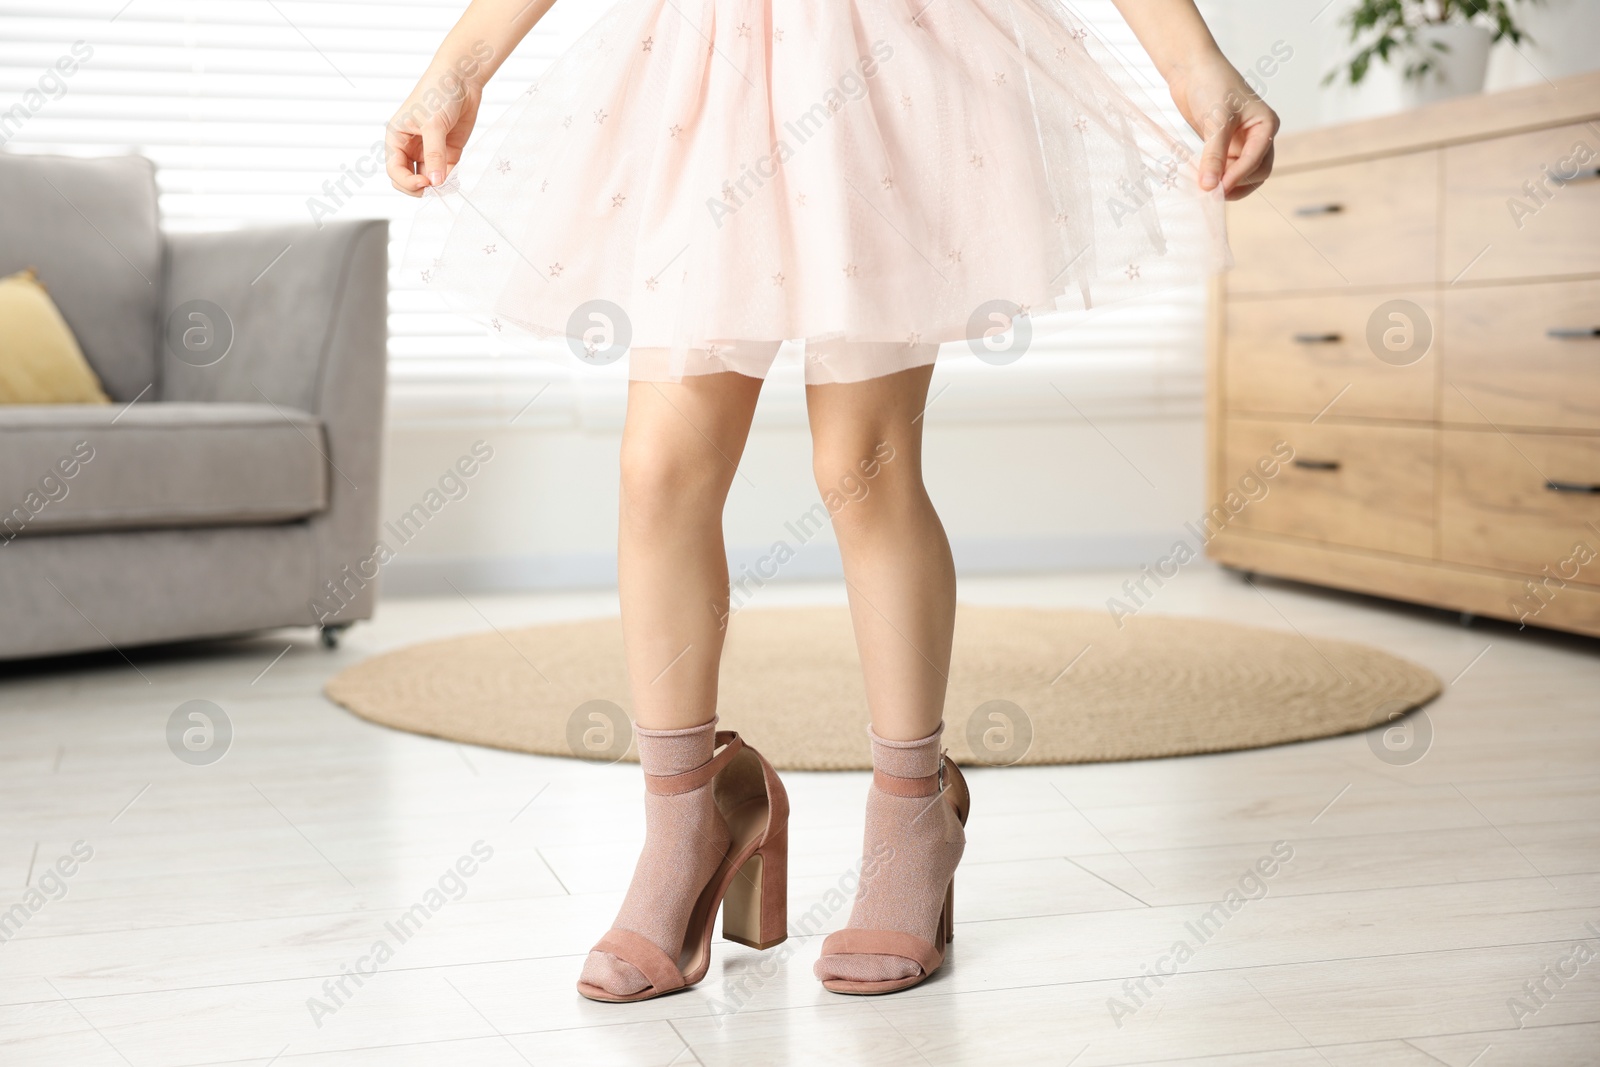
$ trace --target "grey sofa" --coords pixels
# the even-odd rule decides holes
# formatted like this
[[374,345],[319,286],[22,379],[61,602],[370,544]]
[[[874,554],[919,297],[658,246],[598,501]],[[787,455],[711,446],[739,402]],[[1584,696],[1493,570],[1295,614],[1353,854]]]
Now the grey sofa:
[[86,159],[0,153],[0,277],[32,266],[55,299],[114,404],[0,406],[0,660],[244,633],[283,626],[322,626],[325,640],[372,612],[377,575],[360,573],[376,539],[386,350],[387,223],[369,220],[204,234],[163,234],[158,224],[154,167],[140,156]]

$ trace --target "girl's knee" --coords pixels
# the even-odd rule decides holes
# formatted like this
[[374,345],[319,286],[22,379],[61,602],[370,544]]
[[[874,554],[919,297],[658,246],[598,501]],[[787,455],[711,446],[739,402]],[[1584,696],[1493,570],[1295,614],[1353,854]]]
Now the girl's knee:
[[709,461],[701,449],[675,446],[672,442],[658,439],[629,438],[625,435],[620,455],[621,503],[624,521],[651,523],[670,521],[683,515],[696,515],[708,507],[719,507],[728,487],[730,477],[722,468],[725,462],[714,457]]
[[836,534],[847,537],[858,528],[868,525],[880,525],[897,514],[905,514],[920,509],[927,500],[919,466],[903,448],[897,448],[885,438],[864,438],[844,447],[819,448],[814,453],[813,473],[824,504],[832,516]]
[[848,500],[868,496],[874,484],[888,484],[884,476],[900,460],[895,475],[903,477],[909,465],[904,461],[904,449],[898,449],[884,436],[869,435],[852,435],[847,441],[816,441],[813,450],[813,474],[819,492],[823,494],[825,504],[830,496]]

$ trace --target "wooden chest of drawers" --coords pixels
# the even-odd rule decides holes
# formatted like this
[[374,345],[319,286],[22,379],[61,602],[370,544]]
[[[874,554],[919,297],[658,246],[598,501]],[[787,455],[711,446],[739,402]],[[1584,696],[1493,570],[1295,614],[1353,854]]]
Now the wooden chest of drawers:
[[[1277,172],[1261,193],[1229,206],[1229,234],[1238,266],[1213,285],[1209,418],[1210,556],[1228,566],[1600,637],[1600,77],[1599,73],[1499,94],[1449,101],[1399,115],[1279,138]],[[1294,456],[1247,498],[1231,490],[1285,441]]]

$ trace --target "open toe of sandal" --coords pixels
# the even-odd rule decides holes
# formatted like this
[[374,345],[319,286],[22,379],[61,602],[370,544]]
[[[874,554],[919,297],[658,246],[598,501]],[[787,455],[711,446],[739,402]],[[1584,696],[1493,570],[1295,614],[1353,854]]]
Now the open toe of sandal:
[[675,963],[665,952],[648,939],[632,931],[613,927],[594,947],[595,951],[607,952],[637,969],[650,984],[643,989],[627,994],[615,994],[599,986],[579,980],[577,987],[580,994],[589,999],[608,1002],[629,1002],[647,999],[684,988],[687,982]]
[[879,981],[861,981],[833,978],[821,980],[825,989],[837,993],[857,995],[874,995],[895,992],[921,983],[938,970],[945,960],[945,945],[952,939],[951,906],[952,888],[947,894],[936,932],[937,944],[904,932],[888,930],[846,929],[835,932],[825,939],[821,954],[823,958],[833,955],[860,955],[893,956],[905,959],[919,967],[917,973],[904,977]]

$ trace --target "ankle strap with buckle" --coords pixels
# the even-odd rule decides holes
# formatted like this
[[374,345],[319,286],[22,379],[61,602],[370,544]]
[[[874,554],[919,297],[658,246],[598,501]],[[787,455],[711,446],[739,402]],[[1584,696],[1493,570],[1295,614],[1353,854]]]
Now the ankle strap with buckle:
[[944,774],[946,754],[942,752],[938,771],[928,776],[911,778],[894,776],[880,769],[874,769],[873,785],[879,789],[894,796],[913,798],[932,796],[942,791],[944,783]]
[[721,751],[715,754],[711,760],[697,768],[679,774],[669,775],[656,775],[644,774],[647,792],[660,795],[673,795],[688,792],[706,785],[745,748],[744,743],[736,731],[716,731],[714,744],[723,746]]

